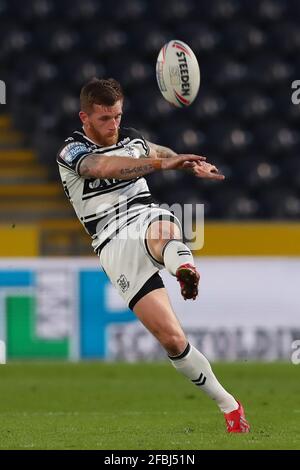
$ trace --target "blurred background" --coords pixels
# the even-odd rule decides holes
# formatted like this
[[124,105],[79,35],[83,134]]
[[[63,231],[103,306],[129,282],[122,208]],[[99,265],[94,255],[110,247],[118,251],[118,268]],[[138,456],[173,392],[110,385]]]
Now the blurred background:
[[[203,278],[199,301],[184,305],[174,279],[164,275],[174,308],[195,344],[212,359],[254,359],[269,360],[290,358],[293,340],[300,339],[300,305],[298,292],[300,261],[300,132],[299,128],[300,106],[292,103],[292,82],[300,78],[300,3],[296,0],[119,0],[31,0],[21,3],[14,0],[0,0],[0,79],[6,83],[6,104],[0,104],[0,224],[0,339],[6,343],[8,359],[23,358],[99,358],[135,360],[140,359],[150,360],[163,357],[160,347],[136,321],[110,286],[91,249],[89,236],[85,234],[63,192],[55,160],[57,150],[72,130],[79,127],[79,94],[81,86],[92,77],[115,77],[123,86],[126,97],[123,125],[140,129],[148,140],[170,147],[179,152],[205,154],[226,176],[225,182],[218,183],[195,179],[177,172],[149,176],[148,181],[154,196],[161,203],[203,203],[205,207],[205,247],[195,254]],[[155,65],[159,50],[168,40],[177,38],[185,42],[194,50],[200,64],[201,80],[199,96],[189,109],[176,109],[163,99],[156,84]]]

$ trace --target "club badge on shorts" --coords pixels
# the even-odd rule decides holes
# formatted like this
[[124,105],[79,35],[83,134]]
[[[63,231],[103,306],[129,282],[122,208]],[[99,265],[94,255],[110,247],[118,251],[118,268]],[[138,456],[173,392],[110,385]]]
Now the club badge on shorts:
[[117,279],[117,284],[118,284],[120,288],[123,293],[127,291],[130,285],[130,283],[129,282],[124,274],[121,274],[118,280]]

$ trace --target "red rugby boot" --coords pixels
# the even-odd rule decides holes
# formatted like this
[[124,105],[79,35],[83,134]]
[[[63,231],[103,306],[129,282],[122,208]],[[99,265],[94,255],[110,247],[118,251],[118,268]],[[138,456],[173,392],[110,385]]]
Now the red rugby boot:
[[182,265],[177,269],[176,273],[176,277],[180,284],[181,289],[181,293],[184,299],[191,299],[195,300],[198,294],[198,286],[200,278],[200,274],[197,271],[195,267],[188,263],[183,265]]
[[229,413],[224,413],[225,421],[226,421],[227,431],[230,433],[248,433],[250,430],[250,426],[246,419],[243,407],[240,402],[238,402],[239,406],[238,409],[233,411]]

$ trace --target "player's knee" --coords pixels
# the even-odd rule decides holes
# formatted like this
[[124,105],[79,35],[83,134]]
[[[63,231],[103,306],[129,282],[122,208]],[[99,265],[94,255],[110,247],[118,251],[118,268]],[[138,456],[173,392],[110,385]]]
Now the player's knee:
[[167,236],[159,238],[156,240],[149,240],[148,243],[151,253],[157,261],[162,263],[163,261],[163,252],[164,248],[168,242],[172,239],[178,239],[175,237],[168,237],[166,233],[165,235]]
[[178,355],[182,353],[186,347],[187,343],[187,340],[183,333],[174,333],[165,336],[162,339],[161,343],[166,351],[170,356],[174,356]]
[[147,230],[147,244],[150,251],[157,261],[161,262],[163,261],[162,252],[165,245],[172,239],[181,240],[181,233],[179,227],[175,223],[171,223],[166,221],[156,221],[151,224]]

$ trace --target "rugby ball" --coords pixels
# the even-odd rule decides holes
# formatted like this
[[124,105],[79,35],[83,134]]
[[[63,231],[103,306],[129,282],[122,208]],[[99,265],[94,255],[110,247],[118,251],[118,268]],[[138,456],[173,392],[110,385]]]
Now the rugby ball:
[[172,104],[178,107],[186,107],[192,104],[198,93],[200,82],[200,71],[198,62],[196,56],[188,45],[179,40],[171,40],[161,48],[157,59],[156,68],[156,75],[159,88],[164,98]]

